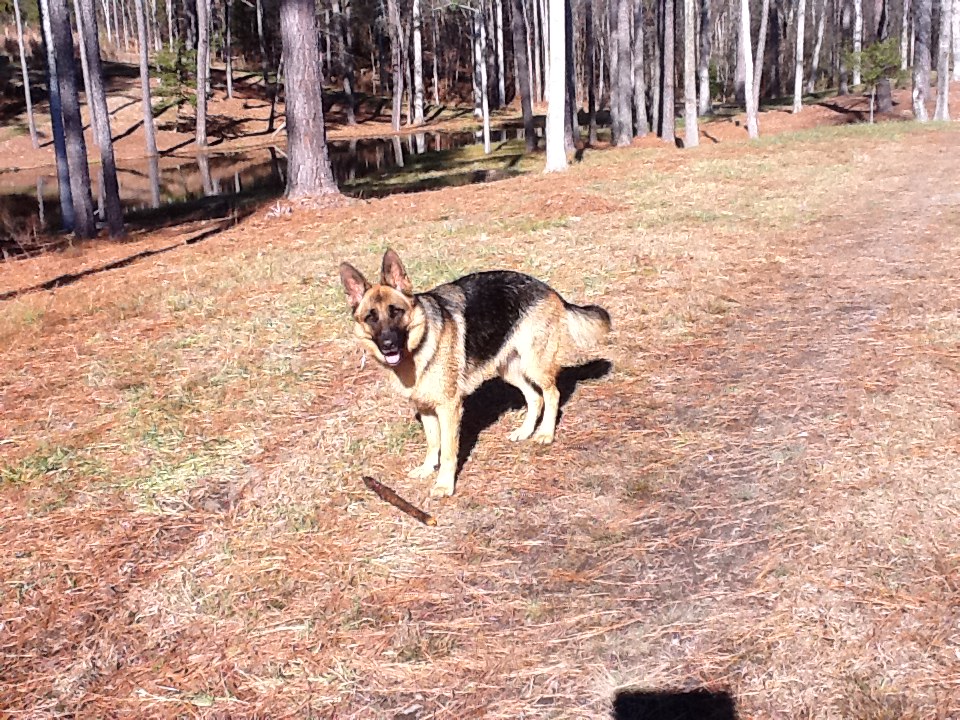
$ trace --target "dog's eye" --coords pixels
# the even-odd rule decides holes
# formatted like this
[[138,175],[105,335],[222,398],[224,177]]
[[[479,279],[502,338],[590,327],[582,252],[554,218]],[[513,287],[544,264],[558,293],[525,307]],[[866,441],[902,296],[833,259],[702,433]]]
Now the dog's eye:
[[391,319],[396,319],[404,314],[404,310],[398,306],[390,305],[389,308],[389,315]]
[[371,309],[365,317],[365,322],[369,324],[376,324],[379,318],[378,313],[376,309]]

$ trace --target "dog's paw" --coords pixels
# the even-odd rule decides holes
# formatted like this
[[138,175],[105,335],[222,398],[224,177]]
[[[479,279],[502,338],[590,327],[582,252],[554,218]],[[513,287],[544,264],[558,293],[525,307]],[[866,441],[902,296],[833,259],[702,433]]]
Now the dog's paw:
[[522,426],[513,431],[509,436],[509,440],[513,442],[525,441],[530,438],[533,433],[533,429]]
[[453,479],[448,480],[438,479],[435,485],[430,489],[430,498],[438,498],[449,497],[454,494],[454,483]]
[[408,477],[415,479],[424,479],[429,477],[436,472],[436,465],[426,463],[425,464],[417,466],[408,471]]
[[551,432],[550,434],[538,432],[531,437],[532,442],[544,445],[551,445],[554,441],[554,436]]

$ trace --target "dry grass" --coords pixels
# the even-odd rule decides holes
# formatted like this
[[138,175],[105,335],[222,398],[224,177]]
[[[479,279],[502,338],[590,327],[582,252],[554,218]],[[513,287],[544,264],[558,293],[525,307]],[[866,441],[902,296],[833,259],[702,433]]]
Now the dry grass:
[[[553,718],[601,717],[616,686],[730,689],[743,717],[949,718],[960,712],[960,556],[955,537],[960,512],[957,401],[960,341],[955,128],[831,129],[745,146],[593,153],[564,176],[537,176],[269,218],[263,213],[218,237],[47,293],[32,293],[4,303],[0,326],[5,373],[0,383],[0,541],[6,550],[0,595],[0,704],[11,716]],[[504,266],[535,273],[578,302],[602,302],[615,318],[608,374],[576,383],[552,448],[505,443],[519,404],[482,390],[466,420],[481,432],[451,501],[424,503],[427,488],[402,474],[422,450],[422,434],[374,368],[360,365],[334,269],[342,258],[370,270],[390,243],[424,286],[472,269]],[[375,475],[439,517],[438,528],[422,527],[364,490],[360,473]],[[2,267],[4,289],[43,275],[51,258]]]

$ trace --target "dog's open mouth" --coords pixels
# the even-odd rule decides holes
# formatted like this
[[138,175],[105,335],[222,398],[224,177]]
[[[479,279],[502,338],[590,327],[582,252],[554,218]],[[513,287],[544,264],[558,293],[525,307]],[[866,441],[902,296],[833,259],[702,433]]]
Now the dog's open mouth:
[[396,352],[383,353],[384,359],[388,366],[395,366],[399,364],[402,358],[401,352]]

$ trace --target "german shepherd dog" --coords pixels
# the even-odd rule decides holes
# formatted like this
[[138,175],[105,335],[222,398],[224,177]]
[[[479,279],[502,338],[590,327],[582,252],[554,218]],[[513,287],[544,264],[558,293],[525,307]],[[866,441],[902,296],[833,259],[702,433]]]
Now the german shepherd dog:
[[388,249],[383,257],[380,284],[371,285],[350,263],[340,265],[340,275],[355,321],[354,332],[363,347],[390,372],[400,393],[411,400],[420,414],[428,447],[424,463],[409,472],[411,477],[427,478],[440,468],[431,497],[452,496],[458,462],[460,424],[463,400],[485,381],[497,375],[523,392],[527,408],[523,423],[509,436],[513,442],[529,439],[546,445],[554,441],[560,395],[556,382],[563,357],[575,347],[589,349],[597,344],[610,329],[610,315],[597,305],[579,306],[566,302],[556,291],[533,277],[513,271],[489,271],[468,275],[423,293],[416,293],[397,253]]

